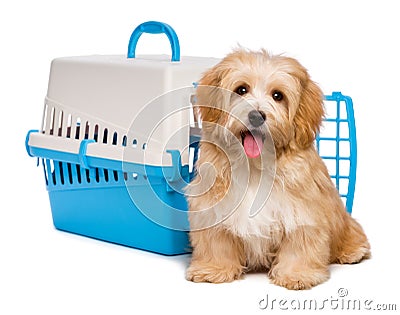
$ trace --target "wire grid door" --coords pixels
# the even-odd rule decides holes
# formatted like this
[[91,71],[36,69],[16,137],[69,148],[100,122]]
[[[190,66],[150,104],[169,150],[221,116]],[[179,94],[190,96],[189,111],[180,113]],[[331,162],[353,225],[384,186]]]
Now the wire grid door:
[[332,95],[325,95],[326,116],[320,132],[316,139],[316,144],[318,152],[326,164],[330,175],[337,188],[342,199],[346,206],[347,211],[351,214],[352,210],[356,180],[357,152],[356,131],[352,98],[345,96],[340,92],[333,92]]

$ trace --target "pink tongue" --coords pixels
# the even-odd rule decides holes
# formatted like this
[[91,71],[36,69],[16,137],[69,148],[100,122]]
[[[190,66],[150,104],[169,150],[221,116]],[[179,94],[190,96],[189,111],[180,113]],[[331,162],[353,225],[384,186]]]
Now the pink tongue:
[[259,156],[261,153],[263,145],[263,141],[261,135],[254,135],[247,133],[243,141],[244,149],[247,156],[251,158],[255,158]]

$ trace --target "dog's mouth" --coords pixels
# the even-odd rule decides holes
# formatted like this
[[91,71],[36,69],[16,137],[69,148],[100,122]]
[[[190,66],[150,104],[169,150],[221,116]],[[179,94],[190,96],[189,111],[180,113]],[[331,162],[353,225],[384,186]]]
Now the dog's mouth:
[[261,155],[265,139],[265,135],[259,130],[251,130],[245,129],[240,132],[240,133],[242,140],[242,144],[244,148],[244,150],[246,154],[249,158],[256,158]]

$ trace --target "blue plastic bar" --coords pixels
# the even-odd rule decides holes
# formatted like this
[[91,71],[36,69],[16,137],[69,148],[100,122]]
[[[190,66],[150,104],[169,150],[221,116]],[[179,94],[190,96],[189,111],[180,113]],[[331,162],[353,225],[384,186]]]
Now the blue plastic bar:
[[149,21],[138,25],[132,33],[129,41],[127,57],[130,58],[135,58],[135,54],[137,43],[140,37],[144,33],[155,34],[159,34],[164,33],[168,37],[171,47],[172,52],[172,56],[171,61],[176,62],[180,61],[180,49],[179,40],[176,33],[172,27],[165,23],[154,21]]

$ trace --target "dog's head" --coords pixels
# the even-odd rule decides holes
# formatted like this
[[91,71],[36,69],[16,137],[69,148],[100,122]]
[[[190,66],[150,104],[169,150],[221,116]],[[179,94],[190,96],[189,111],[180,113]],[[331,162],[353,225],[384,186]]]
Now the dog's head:
[[259,157],[265,147],[265,139],[271,136],[276,154],[288,149],[297,150],[305,149],[312,145],[318,132],[324,112],[322,91],[311,79],[305,68],[295,59],[278,55],[271,55],[264,50],[257,52],[248,51],[240,48],[227,56],[219,63],[205,73],[199,82],[197,93],[197,102],[203,123],[203,133],[208,140],[214,140],[225,143],[227,147],[240,144],[248,157],[253,158]]

